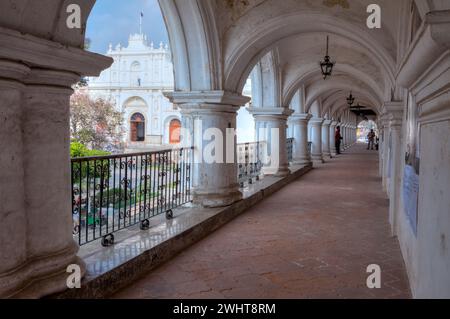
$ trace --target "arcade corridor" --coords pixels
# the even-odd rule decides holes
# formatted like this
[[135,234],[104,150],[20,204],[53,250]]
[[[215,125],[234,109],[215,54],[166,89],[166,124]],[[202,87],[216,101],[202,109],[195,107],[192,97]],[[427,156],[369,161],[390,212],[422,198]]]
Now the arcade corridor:
[[[407,276],[397,239],[390,236],[388,217],[389,204],[381,185],[381,179],[378,175],[378,154],[374,151],[366,151],[364,144],[357,144],[337,158],[330,160],[319,169],[314,170],[247,212],[137,282],[116,294],[116,298],[410,298]],[[369,275],[366,271],[369,264],[378,264],[381,268],[382,289],[367,289],[366,280]]]

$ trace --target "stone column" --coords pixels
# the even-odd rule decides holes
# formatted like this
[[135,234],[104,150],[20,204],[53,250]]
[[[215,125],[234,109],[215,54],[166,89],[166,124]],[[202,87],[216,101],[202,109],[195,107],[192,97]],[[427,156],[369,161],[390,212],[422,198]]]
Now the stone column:
[[330,132],[329,130],[330,138],[330,149],[331,157],[335,157],[337,152],[336,148],[335,141],[336,128],[338,124],[338,122],[334,121],[332,121],[330,125]]
[[384,134],[384,130],[380,122],[380,121],[376,124],[378,125],[379,133],[379,147],[378,151],[379,165],[379,176],[383,176],[383,149],[384,143],[383,138]]
[[291,120],[294,130],[294,142],[293,165],[306,166],[311,164],[311,158],[308,149],[308,123],[312,116],[313,115],[307,114],[295,114],[291,116]]
[[27,256],[27,218],[24,199],[25,189],[23,166],[23,144],[22,119],[24,111],[22,103],[22,93],[25,89],[25,85],[21,82],[27,76],[30,71],[29,67],[22,63],[5,60],[0,60],[0,72],[1,76],[0,83],[0,172],[0,241],[1,245],[0,258],[0,297],[3,298],[11,295],[15,292],[18,285],[24,284],[27,275],[20,271],[22,266],[26,264]]
[[320,164],[324,163],[323,155],[322,150],[322,125],[325,119],[321,118],[312,118],[310,121],[312,128],[312,144],[312,155],[311,153],[312,160],[314,164]]
[[[2,112],[5,112],[8,132],[0,132],[16,150],[12,149],[7,153],[14,161],[13,167],[2,160],[2,174],[7,171],[6,184],[1,186],[2,194],[5,189],[7,198],[2,202],[11,207],[9,211],[2,207],[1,214],[5,213],[9,215],[0,225],[6,229],[1,231],[1,236],[8,236],[3,242],[10,242],[12,246],[2,245],[2,258],[9,260],[0,267],[0,297],[36,298],[67,289],[67,265],[77,264],[84,275],[84,262],[77,257],[78,247],[72,236],[73,224],[71,209],[72,203],[70,161],[70,133],[69,129],[70,111],[69,100],[72,93],[71,85],[79,81],[80,76],[71,72],[35,68],[30,70],[22,83],[15,82],[14,86],[21,91],[1,92],[2,99],[8,101],[7,110],[2,105]],[[18,66],[18,71],[24,74],[27,68],[11,62],[11,69]],[[11,111],[16,113],[13,118]],[[9,192],[14,190],[14,195]]]
[[347,127],[347,148],[350,148],[352,145],[352,129],[350,124],[348,124]]
[[348,142],[348,147],[351,147],[353,143],[353,138],[352,127],[350,123],[348,127],[347,126]]
[[[185,146],[194,146],[192,183],[193,189],[192,195],[194,204],[205,207],[221,207],[228,206],[242,199],[242,194],[239,189],[237,167],[236,138],[235,133],[237,112],[241,106],[246,104],[250,98],[228,92],[218,91],[208,92],[170,92],[165,95],[181,109],[183,128],[187,130],[188,137],[183,137],[182,143],[189,144]],[[216,145],[218,149],[212,147]]]
[[350,124],[347,124],[346,130],[347,142],[347,148],[350,148],[351,144],[351,131]]
[[[278,108],[250,108],[248,111],[254,116],[257,129],[258,141],[265,140],[267,143],[268,154],[272,160],[263,167],[263,175],[286,176],[290,174],[287,150],[287,118],[294,112],[287,108],[280,107]],[[264,128],[262,133],[260,128]]]
[[389,125],[391,137],[391,146],[390,150],[391,154],[390,159],[391,163],[389,163],[390,167],[389,192],[390,205],[389,210],[389,216],[391,227],[391,232],[394,237],[397,233],[397,227],[400,203],[402,174],[401,170],[403,158],[402,153],[401,137],[403,114],[403,107],[402,103],[394,102],[384,106],[389,113]]
[[382,163],[383,169],[382,178],[382,182],[383,188],[387,194],[388,192],[389,187],[388,182],[390,177],[389,176],[390,172],[389,171],[390,167],[389,164],[390,150],[391,136],[389,126],[389,120],[387,117],[387,115],[383,115],[382,121],[383,127],[383,142],[382,149],[383,147]]
[[348,147],[352,146],[353,142],[352,132],[352,128],[350,124],[347,128],[348,140]]
[[330,120],[325,120],[322,125],[322,149],[323,157],[325,158],[329,158],[331,157],[330,144],[330,126],[332,121]]
[[341,147],[342,151],[345,151],[346,149],[346,124],[341,124],[341,135],[343,139],[342,139],[341,143]]
[[72,237],[73,224],[71,208],[72,202],[70,173],[69,100],[72,91],[71,86],[80,80],[82,75],[97,76],[104,69],[110,66],[113,60],[111,58],[87,52],[79,48],[75,43],[80,35],[73,34],[70,41],[73,45],[58,43],[64,33],[61,29],[54,41],[3,28],[0,37],[0,42],[10,44],[0,50],[0,199],[0,240],[1,244],[0,259],[0,297],[38,298],[67,289],[67,266],[77,263],[83,276],[83,263],[76,255],[79,248]]
[[79,75],[69,72],[40,69],[33,69],[31,74],[27,81],[27,87],[24,97],[24,149],[25,197],[28,213],[28,236],[34,239],[28,243],[28,254],[40,259],[37,263],[43,271],[42,276],[49,274],[60,275],[62,280],[53,282],[61,286],[53,288],[62,290],[68,287],[63,279],[67,277],[66,268],[68,264],[77,264],[83,267],[83,263],[76,255],[78,248],[72,237],[73,223],[71,212],[72,204],[70,160],[70,133],[69,129],[70,121],[70,97],[73,92],[70,86],[80,79]]

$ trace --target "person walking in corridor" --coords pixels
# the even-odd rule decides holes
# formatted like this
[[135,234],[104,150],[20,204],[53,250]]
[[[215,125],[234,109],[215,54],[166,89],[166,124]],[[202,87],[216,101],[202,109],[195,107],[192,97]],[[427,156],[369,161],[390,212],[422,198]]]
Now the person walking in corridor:
[[367,150],[372,149],[370,150],[374,150],[374,144],[376,135],[375,134],[374,130],[372,129],[369,133],[367,137],[368,139],[368,145]]
[[340,126],[339,126],[336,128],[335,139],[336,154],[341,154],[341,140],[344,138],[341,135],[340,130]]

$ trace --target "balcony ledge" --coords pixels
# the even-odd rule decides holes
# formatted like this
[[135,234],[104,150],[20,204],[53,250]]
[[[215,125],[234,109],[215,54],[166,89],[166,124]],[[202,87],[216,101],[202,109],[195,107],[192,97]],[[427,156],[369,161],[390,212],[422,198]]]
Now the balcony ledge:
[[81,284],[81,288],[69,290],[50,296],[50,298],[63,299],[88,299],[105,298],[133,282],[216,230],[258,203],[310,171],[312,167],[292,166],[291,174],[285,177],[267,177],[255,184],[244,189],[244,199],[228,207],[211,209],[193,207],[188,205],[175,210],[173,220],[166,220],[161,216],[152,219],[153,227],[147,231],[140,231],[138,226],[121,231],[116,234],[116,245],[106,248],[102,247],[98,241],[84,246],[80,249],[79,257],[83,259],[86,264],[87,270],[86,275]]

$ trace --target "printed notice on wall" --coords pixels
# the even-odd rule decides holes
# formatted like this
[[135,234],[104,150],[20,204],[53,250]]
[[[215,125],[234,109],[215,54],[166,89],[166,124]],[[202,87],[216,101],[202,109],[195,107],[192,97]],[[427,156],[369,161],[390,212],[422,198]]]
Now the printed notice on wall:
[[404,209],[413,231],[417,237],[418,202],[419,186],[419,177],[416,173],[415,169],[411,165],[406,165],[405,168],[403,182],[403,197]]

